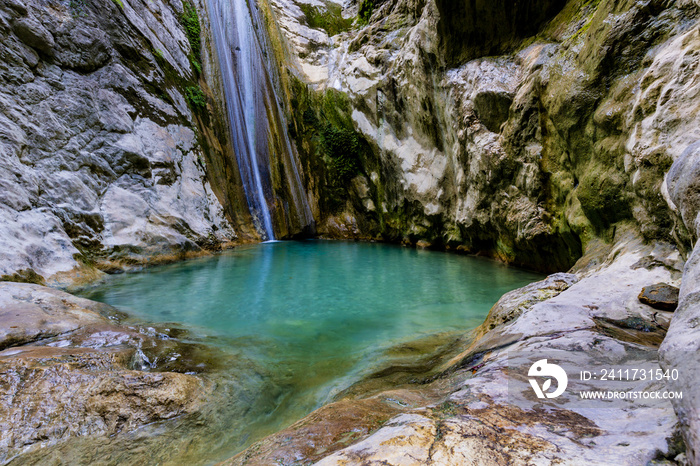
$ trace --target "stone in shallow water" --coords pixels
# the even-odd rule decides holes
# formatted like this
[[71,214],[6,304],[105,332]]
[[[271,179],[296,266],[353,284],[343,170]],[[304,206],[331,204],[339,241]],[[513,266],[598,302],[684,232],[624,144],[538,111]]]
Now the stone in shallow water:
[[639,296],[639,301],[656,309],[667,311],[675,311],[678,305],[679,292],[679,288],[663,283],[648,286],[643,288]]

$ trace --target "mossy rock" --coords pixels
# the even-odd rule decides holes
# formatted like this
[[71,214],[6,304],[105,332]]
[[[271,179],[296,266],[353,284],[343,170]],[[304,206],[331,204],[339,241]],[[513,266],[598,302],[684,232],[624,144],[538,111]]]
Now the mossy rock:
[[45,285],[45,281],[43,277],[37,273],[32,269],[26,268],[28,269],[22,269],[12,274],[7,274],[0,276],[0,281],[4,281],[22,283],[29,283],[41,285]]
[[600,168],[590,167],[581,179],[576,194],[584,213],[594,227],[599,231],[606,229],[614,223],[631,218],[630,195],[627,189],[627,183],[621,174],[611,170],[606,171]]
[[307,24],[310,28],[325,30],[329,36],[333,36],[351,29],[353,21],[342,17],[342,6],[332,2],[327,2],[324,7],[319,7],[307,4],[300,4],[299,7],[305,15]]

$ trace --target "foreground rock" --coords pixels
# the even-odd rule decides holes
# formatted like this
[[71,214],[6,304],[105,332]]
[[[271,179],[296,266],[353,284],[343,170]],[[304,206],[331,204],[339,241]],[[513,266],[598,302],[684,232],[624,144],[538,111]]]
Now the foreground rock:
[[[462,354],[443,364],[441,373],[418,384],[408,384],[372,394],[347,398],[321,409],[291,427],[252,446],[226,464],[255,465],[318,461],[318,465],[373,464],[396,465],[437,464],[645,464],[652,460],[673,459],[684,452],[673,407],[669,400],[580,400],[579,391],[631,390],[649,392],[667,389],[665,382],[648,380],[629,383],[617,381],[579,380],[579,370],[600,371],[610,367],[659,369],[657,350],[660,340],[654,333],[620,324],[634,318],[665,333],[673,314],[654,310],[636,300],[642,284],[661,281],[674,284],[673,273],[663,266],[640,270],[634,266],[643,257],[654,256],[654,249],[631,239],[615,247],[605,259],[606,264],[578,275],[560,274],[503,296],[476,334],[477,338]],[[528,382],[528,372],[533,363],[542,359],[562,365],[569,376],[567,391],[556,399],[538,399]],[[676,268],[683,265],[675,253]]]
[[700,200],[698,196],[698,187],[700,183],[700,141],[686,149],[674,163],[665,181],[665,186],[671,205],[680,218],[678,227],[684,227],[695,243],[695,247],[687,260],[680,289],[678,306],[666,339],[660,349],[665,368],[679,370],[680,378],[672,383],[673,388],[683,391],[686,396],[681,400],[674,400],[674,405],[681,423],[691,463],[697,465],[700,461],[700,390],[700,321],[700,244],[697,240],[700,236]]
[[[192,371],[195,365],[182,360],[186,347],[165,335],[117,325],[115,319],[124,316],[109,306],[74,297],[65,293],[31,284],[0,283],[0,322],[2,330],[0,339],[0,375],[0,462],[5,463],[20,455],[27,460],[53,446],[78,438],[111,437],[127,434],[141,427],[198,411],[209,388],[202,378],[185,373]],[[155,372],[157,359],[166,361]],[[169,369],[179,372],[163,372]]]
[[0,349],[58,335],[79,329],[85,326],[105,323],[104,313],[114,311],[108,307],[92,301],[76,298],[59,291],[34,285],[21,285],[5,282],[0,282],[0,321],[2,325],[0,329]]

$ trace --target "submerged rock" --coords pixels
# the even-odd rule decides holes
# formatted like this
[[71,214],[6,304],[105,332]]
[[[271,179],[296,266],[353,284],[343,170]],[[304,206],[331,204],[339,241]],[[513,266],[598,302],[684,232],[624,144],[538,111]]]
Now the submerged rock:
[[675,311],[678,305],[679,288],[663,283],[644,287],[638,297],[641,302],[659,310],[668,311]]
[[7,349],[0,353],[0,370],[4,380],[0,390],[0,461],[6,462],[21,454],[28,454],[68,440],[72,437],[95,436],[112,436],[127,433],[146,425],[196,411],[205,393],[204,384],[197,377],[186,374],[136,371],[127,369],[130,350],[121,348],[101,349],[46,347]]

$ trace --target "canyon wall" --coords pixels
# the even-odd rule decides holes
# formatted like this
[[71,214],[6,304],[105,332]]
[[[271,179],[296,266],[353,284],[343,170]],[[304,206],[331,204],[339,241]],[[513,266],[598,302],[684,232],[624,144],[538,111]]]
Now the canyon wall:
[[[269,0],[263,4],[272,20],[271,34],[278,37],[280,60],[285,60],[289,108],[294,116],[291,126],[315,200],[320,233],[330,237],[370,238],[491,255],[505,261],[544,271],[561,271],[572,267],[592,242],[612,243],[621,226],[630,225],[648,241],[670,242],[687,251],[691,243],[687,232],[662,195],[662,182],[673,161],[699,136],[696,91],[694,83],[698,5],[690,1],[609,2],[557,1],[528,2],[527,8],[513,2],[383,1],[348,3]],[[363,19],[352,23],[362,9]]]
[[235,195],[237,170],[227,154],[226,124],[200,75],[198,14],[192,5],[176,1],[9,1],[0,2],[0,81],[0,186],[0,274],[5,279],[66,284],[97,277],[100,269],[113,273],[127,266],[181,257],[254,235],[246,221],[245,206]]
[[[558,335],[565,333],[566,320],[573,315],[590,315],[584,327],[600,333],[595,319],[656,318],[645,314],[628,287],[641,289],[646,279],[680,284],[680,302],[659,352],[663,369],[678,369],[680,377],[667,388],[684,391],[684,398],[673,402],[686,446],[679,449],[667,424],[668,444],[659,456],[673,460],[680,450],[688,450],[676,460],[696,464],[700,457],[699,341],[698,272],[698,163],[700,132],[700,2],[687,0],[597,1],[480,2],[428,0],[349,1],[263,0],[270,32],[277,44],[277,57],[287,71],[284,84],[294,137],[312,190],[319,232],[326,237],[373,239],[483,254],[542,271],[572,270],[585,279],[576,287],[589,297],[579,296],[566,312],[552,299]],[[328,464],[353,458],[361,450],[368,457],[386,460],[399,451],[385,446],[396,426],[397,436],[427,432],[426,459],[447,444],[438,422],[435,435],[419,420],[395,417],[380,432],[330,458]],[[523,341],[536,333],[549,314],[545,311],[538,317],[529,311],[513,322]],[[266,454],[279,457],[304,451],[305,431],[292,446],[260,453],[253,449],[232,461]],[[367,397],[357,402],[342,400],[311,415],[317,425],[326,421],[325,411],[377,401]],[[501,335],[511,324],[491,326],[495,348],[514,343]],[[592,283],[612,279],[617,288],[602,290]],[[637,342],[654,348],[651,337],[643,335]],[[284,433],[286,443],[303,422]],[[272,436],[261,443],[264,447],[279,440]]]

